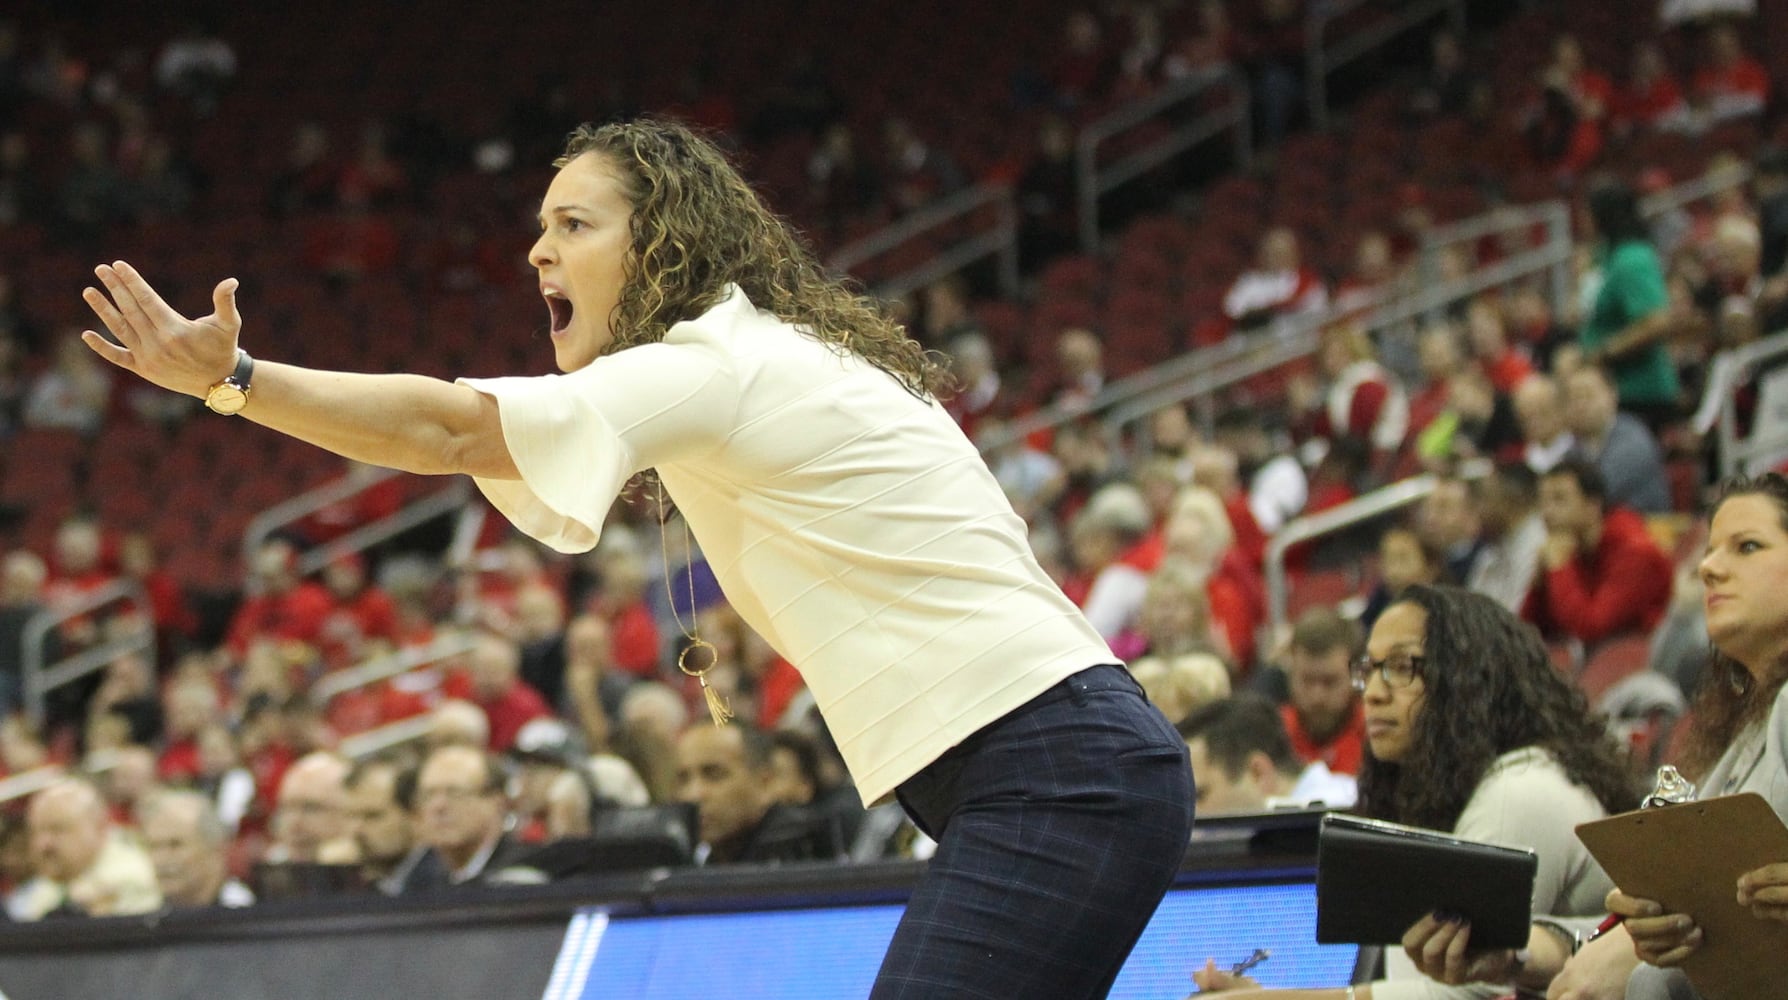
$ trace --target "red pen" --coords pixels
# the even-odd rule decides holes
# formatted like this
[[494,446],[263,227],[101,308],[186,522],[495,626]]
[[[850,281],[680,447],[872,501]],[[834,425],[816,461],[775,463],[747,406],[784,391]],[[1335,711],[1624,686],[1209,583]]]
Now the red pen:
[[[1648,809],[1680,804],[1694,800],[1697,786],[1685,778],[1672,765],[1663,765],[1658,769],[1657,780],[1653,792],[1642,801],[1641,808]],[[1620,925],[1624,918],[1616,914],[1608,914],[1585,941],[1593,941]]]
[[1608,914],[1600,923],[1587,939],[1586,943],[1597,939],[1621,924],[1624,918],[1616,914]]

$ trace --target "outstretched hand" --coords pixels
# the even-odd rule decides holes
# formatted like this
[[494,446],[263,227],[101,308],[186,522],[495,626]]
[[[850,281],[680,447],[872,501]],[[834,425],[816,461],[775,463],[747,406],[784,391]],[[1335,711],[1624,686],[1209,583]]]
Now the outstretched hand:
[[82,297],[118,342],[113,343],[92,330],[82,332],[83,341],[104,359],[163,388],[203,398],[211,386],[233,372],[241,320],[235,305],[236,278],[224,279],[213,291],[214,313],[197,319],[188,319],[168,305],[130,264],[120,261],[94,269],[105,290],[87,287]]

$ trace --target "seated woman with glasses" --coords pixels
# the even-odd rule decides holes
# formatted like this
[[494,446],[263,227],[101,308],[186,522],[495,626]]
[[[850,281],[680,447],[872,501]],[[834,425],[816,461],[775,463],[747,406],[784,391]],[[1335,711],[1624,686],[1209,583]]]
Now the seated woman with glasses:
[[[1364,1000],[1500,997],[1516,988],[1541,992],[1569,957],[1576,934],[1596,924],[1611,883],[1574,835],[1575,825],[1636,807],[1638,800],[1615,744],[1598,718],[1591,717],[1583,694],[1556,670],[1538,634],[1495,601],[1457,588],[1415,584],[1404,590],[1376,621],[1353,677],[1364,699],[1368,752],[1359,779],[1358,813],[1377,819],[1450,832],[1463,838],[1533,849],[1539,858],[1531,909],[1537,918],[1526,949],[1494,951],[1469,948],[1470,925],[1444,913],[1423,917],[1386,955],[1387,979],[1367,985],[1328,990],[1237,992],[1233,994]],[[1205,992],[1255,986],[1208,965],[1194,977]]]

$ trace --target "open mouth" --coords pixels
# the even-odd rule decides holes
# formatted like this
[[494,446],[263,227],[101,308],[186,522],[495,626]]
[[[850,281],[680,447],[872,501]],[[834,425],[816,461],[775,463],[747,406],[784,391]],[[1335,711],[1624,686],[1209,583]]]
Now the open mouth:
[[570,323],[574,310],[572,302],[562,294],[555,291],[544,295],[551,315],[551,333],[558,334],[564,331]]

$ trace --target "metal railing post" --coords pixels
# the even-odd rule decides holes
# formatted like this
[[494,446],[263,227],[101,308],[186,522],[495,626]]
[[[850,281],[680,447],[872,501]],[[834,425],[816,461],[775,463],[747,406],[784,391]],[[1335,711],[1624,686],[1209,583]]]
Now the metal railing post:
[[146,656],[152,671],[157,663],[153,626],[144,627],[132,635],[115,638],[49,664],[45,664],[45,645],[51,633],[70,621],[87,616],[111,604],[129,602],[148,615],[150,606],[146,592],[136,580],[119,579],[53,609],[40,610],[25,621],[21,637],[21,694],[27,716],[39,727],[43,723],[48,693],[104,668],[119,657],[140,653]]

